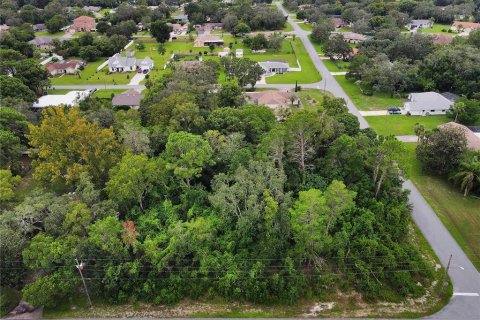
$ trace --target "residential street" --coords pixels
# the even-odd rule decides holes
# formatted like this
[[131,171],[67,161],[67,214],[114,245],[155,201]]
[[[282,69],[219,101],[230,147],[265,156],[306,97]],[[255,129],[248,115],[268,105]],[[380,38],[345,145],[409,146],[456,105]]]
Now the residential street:
[[[450,255],[452,256],[449,272],[454,287],[454,295],[448,305],[437,313],[427,318],[432,319],[480,319],[480,275],[466,255],[453,238],[412,182],[408,181],[403,186],[411,192],[410,201],[413,206],[412,217],[441,261],[443,267],[447,265]],[[288,21],[293,27],[296,33],[302,40],[311,58],[323,79],[316,85],[320,88],[329,91],[336,96],[344,98],[347,102],[350,112],[358,117],[361,128],[368,128],[368,124],[341,87],[325,66],[315,50],[308,37],[309,32],[303,30],[291,18],[280,3],[275,2],[279,9],[288,17]]]

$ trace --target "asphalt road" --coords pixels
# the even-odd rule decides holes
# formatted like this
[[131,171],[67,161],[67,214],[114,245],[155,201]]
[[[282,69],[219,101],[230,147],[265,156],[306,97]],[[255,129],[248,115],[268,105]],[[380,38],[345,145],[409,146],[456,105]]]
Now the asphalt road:
[[[447,306],[427,319],[459,319],[480,319],[480,275],[469,259],[453,238],[435,213],[412,182],[406,180],[404,187],[411,192],[409,199],[413,207],[412,217],[439,258],[443,266],[447,266],[450,255],[452,255],[449,271],[449,275],[453,285],[454,295]],[[357,116],[362,128],[367,128],[369,125],[356,108],[343,89],[327,69],[318,55],[308,37],[310,32],[303,30],[290,17],[281,4],[277,1],[278,8],[288,17],[288,21],[294,29],[297,36],[301,39],[315,66],[322,76],[322,81],[314,85],[331,92],[335,96],[344,98],[351,113]]]

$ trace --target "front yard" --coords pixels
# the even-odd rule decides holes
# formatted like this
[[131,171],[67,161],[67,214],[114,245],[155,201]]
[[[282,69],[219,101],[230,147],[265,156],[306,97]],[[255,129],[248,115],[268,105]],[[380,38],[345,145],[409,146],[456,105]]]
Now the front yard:
[[396,97],[391,97],[389,93],[377,93],[377,92],[370,96],[364,95],[359,87],[352,81],[345,78],[345,75],[336,75],[335,78],[345,91],[355,105],[358,109],[363,111],[378,110],[386,110],[388,106],[392,105],[394,106],[401,107],[404,101],[404,99]]
[[447,32],[450,30],[451,26],[451,25],[440,24],[434,23],[433,27],[431,28],[421,28],[420,27],[419,32],[424,33],[433,33],[444,34],[455,35],[459,33],[453,31],[451,32]]
[[337,60],[325,59],[326,60],[322,60],[322,61],[325,65],[329,71],[334,72],[348,72],[350,64],[350,62],[341,60]]
[[370,126],[377,132],[377,134],[386,136],[391,135],[399,136],[406,135],[415,135],[414,128],[416,123],[423,125],[426,129],[430,130],[435,128],[439,125],[451,121],[445,115],[425,116],[389,115],[382,116],[369,116],[365,117]]

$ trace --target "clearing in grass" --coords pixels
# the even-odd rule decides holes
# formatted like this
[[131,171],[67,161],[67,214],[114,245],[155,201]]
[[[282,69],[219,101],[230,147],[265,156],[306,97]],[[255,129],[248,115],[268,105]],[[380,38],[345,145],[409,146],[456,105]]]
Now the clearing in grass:
[[382,116],[366,116],[365,118],[369,124],[377,133],[377,134],[386,136],[389,135],[401,136],[406,135],[415,135],[414,129],[416,122],[424,126],[426,130],[431,130],[444,123],[451,121],[446,115],[424,116],[389,115],[384,115]]
[[352,101],[356,107],[360,110],[366,111],[379,110],[386,110],[388,106],[395,106],[400,107],[403,105],[404,99],[397,97],[391,97],[390,93],[382,92],[376,92],[372,95],[364,95],[361,90],[354,82],[349,80],[345,78],[345,75],[336,75],[335,78],[345,91]]

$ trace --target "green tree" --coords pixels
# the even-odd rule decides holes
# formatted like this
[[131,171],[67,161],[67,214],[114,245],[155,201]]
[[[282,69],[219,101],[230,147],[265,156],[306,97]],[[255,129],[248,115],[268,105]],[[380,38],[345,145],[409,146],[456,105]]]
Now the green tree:
[[47,21],[45,25],[46,25],[49,33],[56,33],[60,31],[61,29],[62,28],[68,24],[68,22],[65,17],[59,14],[57,14]]
[[166,51],[165,45],[162,43],[161,42],[158,46],[158,52],[163,56],[165,55]]
[[250,27],[246,24],[242,22],[241,22],[237,24],[236,25],[232,30],[232,34],[235,36],[240,35],[244,35],[250,32],[251,31]]
[[29,88],[38,95],[43,95],[47,88],[50,84],[49,75],[48,71],[35,60],[33,59],[26,59],[18,62],[15,67],[15,72],[14,77],[19,79]]
[[330,19],[322,19],[317,22],[314,26],[311,35],[312,39],[318,42],[322,43],[328,40],[331,33],[331,32],[335,31],[335,27],[333,23]]
[[465,196],[469,194],[471,190],[476,190],[480,191],[480,152],[468,151],[463,154],[458,167],[451,176],[452,180],[459,185]]
[[454,119],[454,121],[465,125],[470,125],[476,123],[476,121],[480,119],[480,102],[475,99],[459,98],[454,104],[447,112],[447,116]]
[[21,176],[13,176],[10,170],[0,170],[0,203],[2,206],[16,198],[15,195],[14,189],[18,186],[21,181]]
[[53,307],[57,305],[59,301],[61,301],[72,293],[80,281],[78,277],[72,270],[66,270],[56,272],[49,275],[37,277],[34,282],[26,285],[23,290],[23,299],[36,307],[42,306],[49,307]]
[[195,135],[185,132],[178,132],[174,133],[171,133],[166,144],[165,156],[166,162],[167,160],[166,168],[173,171],[173,174],[177,177],[184,180],[187,185],[190,186],[192,178],[199,177],[203,170],[207,165],[212,164],[212,149],[206,140],[204,140],[201,136]]
[[153,37],[160,43],[164,43],[169,40],[170,37],[171,27],[169,26],[164,22],[160,21],[155,21],[151,23],[150,28],[150,32]]
[[18,98],[30,102],[37,100],[37,98],[32,90],[23,83],[20,79],[13,77],[6,76],[2,75],[0,78],[0,85],[2,89],[1,96],[3,98],[7,97]]
[[330,57],[332,59],[336,59],[340,57],[341,59],[346,60],[349,58],[352,50],[347,42],[344,41],[343,35],[339,34],[338,34],[327,40],[324,46],[324,51],[326,56]]
[[241,105],[243,101],[242,90],[236,81],[230,81],[222,84],[221,88],[218,94],[219,98],[219,106],[224,107],[237,107]]
[[70,185],[75,183],[83,172],[88,172],[98,186],[105,182],[108,171],[118,159],[121,151],[112,129],[100,129],[97,123],[88,123],[85,118],[80,115],[78,108],[71,108],[66,114],[64,107],[48,108],[43,113],[43,121],[39,126],[29,125],[30,132],[28,136],[30,143],[37,158],[34,162],[35,170],[33,176],[40,182],[48,186],[59,184],[57,183]]
[[101,53],[96,46],[89,45],[80,48],[79,55],[83,60],[90,62],[96,61],[101,54]]
[[159,179],[162,168],[162,163],[156,159],[149,159],[146,155],[142,154],[136,155],[127,153],[115,167],[110,170],[109,174],[110,178],[106,185],[106,190],[110,197],[123,208],[127,209],[131,208],[133,204],[138,204],[141,209],[144,210],[144,200],[152,190],[155,183]]

